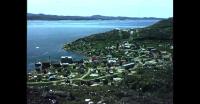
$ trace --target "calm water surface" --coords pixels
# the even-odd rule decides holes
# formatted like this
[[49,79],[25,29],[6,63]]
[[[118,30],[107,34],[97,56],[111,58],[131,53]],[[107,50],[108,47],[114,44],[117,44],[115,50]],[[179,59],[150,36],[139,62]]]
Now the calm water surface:
[[48,60],[49,55],[51,58],[56,60],[60,58],[60,56],[65,55],[69,55],[77,59],[83,57],[82,55],[71,52],[67,52],[62,49],[64,43],[70,42],[82,37],[84,37],[92,34],[104,32],[109,31],[115,28],[136,28],[145,27],[153,24],[160,20],[81,20],[77,21],[71,20],[63,20],[59,21],[28,21],[27,24],[27,71],[29,71],[34,68],[34,62],[39,61],[44,61]]

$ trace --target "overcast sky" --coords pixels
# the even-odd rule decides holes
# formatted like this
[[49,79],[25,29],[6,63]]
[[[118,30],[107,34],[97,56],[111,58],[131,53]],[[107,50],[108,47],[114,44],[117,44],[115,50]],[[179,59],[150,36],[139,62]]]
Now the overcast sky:
[[138,17],[160,17],[165,18],[172,17],[173,15],[173,0],[27,0],[28,2],[27,9],[28,13],[38,13],[60,15],[82,16],[100,15],[111,16],[119,16]]

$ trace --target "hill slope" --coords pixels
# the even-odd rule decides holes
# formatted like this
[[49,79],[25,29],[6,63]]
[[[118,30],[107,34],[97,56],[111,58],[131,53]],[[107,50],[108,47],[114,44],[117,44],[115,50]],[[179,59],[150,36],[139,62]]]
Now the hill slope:
[[[173,26],[172,22],[173,18],[168,18],[170,19],[163,20],[156,23],[150,26],[145,28],[131,29],[123,30],[125,29],[119,30],[121,29],[115,29],[107,32],[95,34],[82,38],[76,40],[71,43],[67,44],[64,45],[63,49],[66,50],[74,51],[84,53],[94,49],[97,50],[104,52],[101,50],[105,50],[105,47],[110,47],[114,45],[118,46],[118,45],[123,43],[123,42],[127,41],[131,43],[136,43],[140,45],[142,45],[146,44],[148,46],[152,46],[149,44],[153,44],[157,41],[156,45],[157,44],[161,43],[159,41],[164,41],[168,43],[172,44],[173,30]],[[162,45],[163,42],[161,42]],[[104,51],[105,53],[107,52],[105,51]],[[99,54],[98,52],[97,55]]]
[[163,20],[156,23],[148,27],[139,29],[134,29],[122,30],[114,29],[114,30],[103,33],[95,34],[89,36],[84,38],[81,38],[75,41],[75,42],[84,41],[88,42],[101,41],[112,41],[128,39],[136,39],[134,40],[140,39],[144,39],[142,40],[149,39],[166,40],[171,40],[173,36],[173,22],[172,24],[173,18],[168,18],[170,19]]
[[153,25],[146,28],[141,29],[139,32],[139,38],[146,39],[161,39],[159,40],[173,39],[173,18],[168,18],[170,19],[163,20]]

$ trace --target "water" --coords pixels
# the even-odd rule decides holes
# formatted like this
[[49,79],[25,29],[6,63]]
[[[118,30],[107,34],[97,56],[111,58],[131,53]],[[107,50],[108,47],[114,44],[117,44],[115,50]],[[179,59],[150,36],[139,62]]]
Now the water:
[[82,55],[71,52],[67,52],[62,49],[64,43],[70,42],[82,37],[97,33],[109,31],[115,28],[136,28],[145,27],[150,25],[160,20],[62,20],[60,21],[28,21],[27,32],[27,66],[28,72],[29,70],[34,68],[34,62],[37,61],[44,61],[48,60],[49,56],[51,56],[51,59],[57,59],[57,60],[63,55],[69,55],[75,58],[80,58],[84,57]]

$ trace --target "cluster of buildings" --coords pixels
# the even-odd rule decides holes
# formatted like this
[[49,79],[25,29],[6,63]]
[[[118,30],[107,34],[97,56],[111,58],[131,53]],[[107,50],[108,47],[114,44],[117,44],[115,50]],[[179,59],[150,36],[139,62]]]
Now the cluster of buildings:
[[[107,51],[107,53],[97,55],[93,54],[90,54],[89,58],[78,60],[73,60],[73,57],[69,56],[61,56],[59,61],[53,61],[43,62],[39,62],[35,63],[35,69],[38,74],[37,73],[34,77],[32,74],[32,79],[37,79],[40,74],[42,74],[44,78],[48,79],[45,81],[52,81],[62,79],[66,79],[65,80],[64,84],[68,83],[82,85],[86,85],[95,86],[103,84],[108,84],[112,85],[114,81],[118,83],[123,80],[123,79],[124,78],[117,75],[124,73],[122,72],[126,72],[131,75],[131,74],[135,73],[134,69],[136,68],[138,64],[142,65],[143,67],[150,68],[153,66],[162,66],[164,62],[168,61],[172,61],[172,56],[170,52],[166,51],[162,51],[157,49],[153,47],[148,47],[142,46],[136,43],[130,43],[127,41],[123,41],[123,42],[109,46],[107,46],[103,49]],[[57,72],[59,70],[64,70],[64,71],[63,75],[58,75]],[[52,73],[51,69],[58,70],[53,72]],[[78,78],[78,83],[74,80]],[[94,49],[93,51],[98,51]],[[69,66],[73,68],[70,69]]]
[[[35,69],[32,73],[28,73],[28,80],[35,81],[41,81],[41,79],[48,79],[44,81],[51,81],[61,79],[65,77],[70,74],[70,70],[69,72],[68,67],[71,65],[75,66],[74,65],[74,63],[78,64],[80,67],[81,68],[80,62],[81,63],[83,63],[83,60],[82,59],[78,60],[72,60],[74,59],[70,56],[61,56],[59,61],[52,61],[51,62],[50,57],[48,61],[40,61],[35,63]],[[63,71],[64,69],[64,71],[63,75],[58,76],[57,74],[58,72],[62,72]],[[39,77],[42,76],[41,78]]]
[[38,73],[39,72],[47,73],[49,68],[51,67],[56,68],[63,67],[63,68],[67,66],[68,66],[68,65],[73,63],[73,60],[71,56],[61,56],[61,57],[60,61],[51,61],[51,60],[44,62],[39,62],[35,63],[35,69]]

